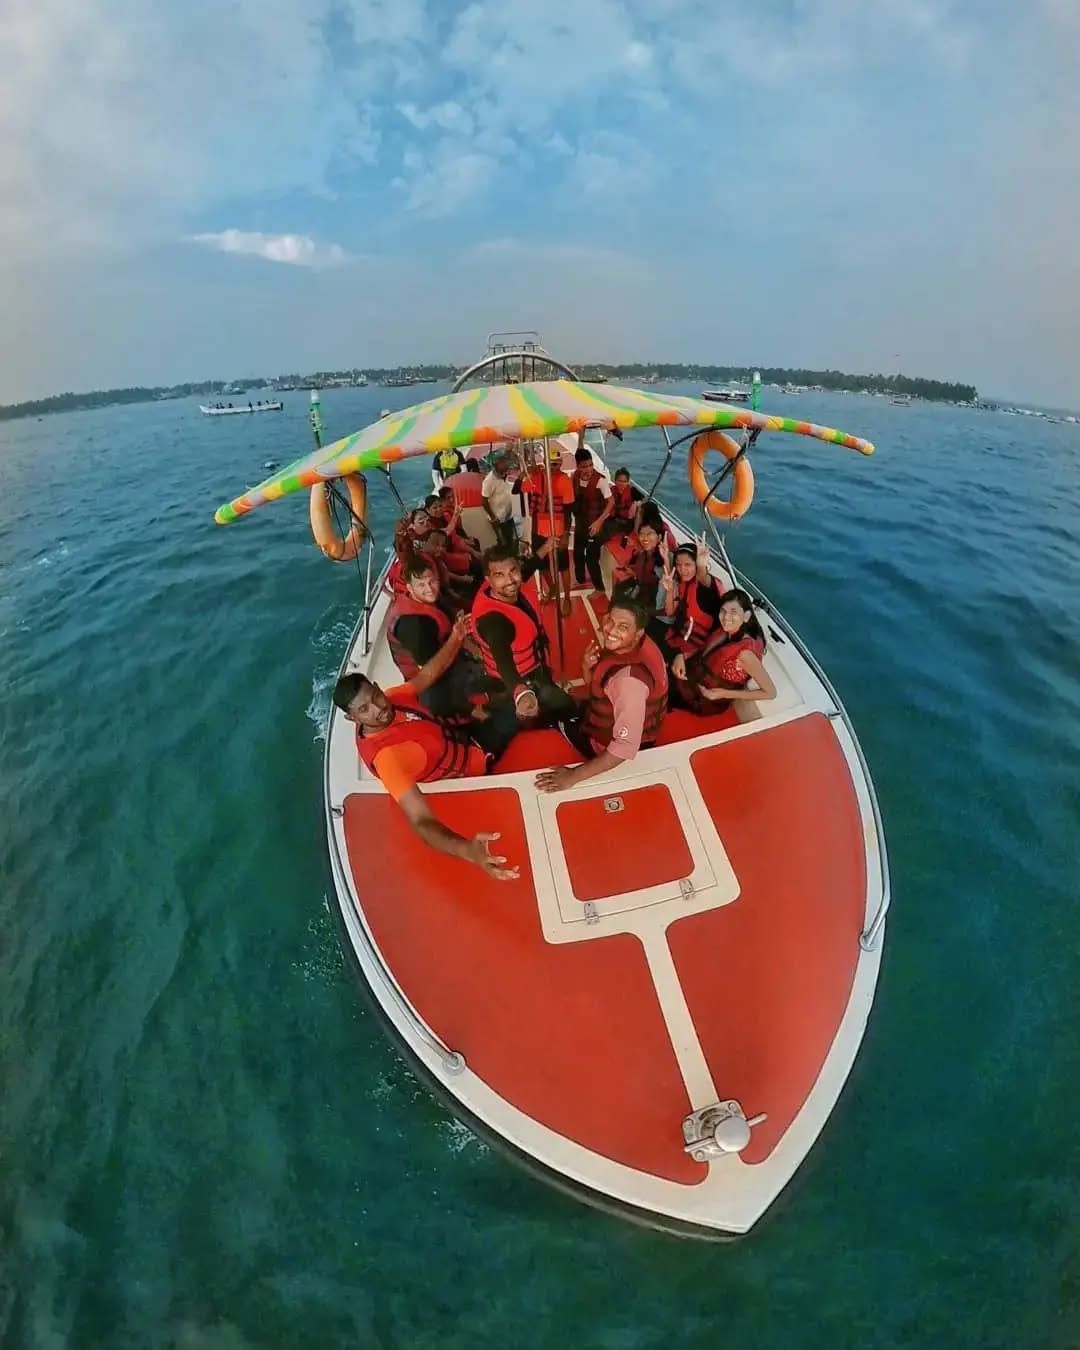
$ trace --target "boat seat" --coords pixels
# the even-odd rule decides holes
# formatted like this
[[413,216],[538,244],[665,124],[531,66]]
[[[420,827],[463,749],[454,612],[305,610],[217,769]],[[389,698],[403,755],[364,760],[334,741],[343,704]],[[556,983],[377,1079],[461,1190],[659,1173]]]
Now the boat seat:
[[660,745],[670,745],[731,728],[739,725],[737,716],[731,707],[719,713],[702,716],[697,715],[684,709],[672,709],[665,714],[655,744]]
[[582,756],[559,731],[552,729],[518,731],[492,771],[494,775],[544,769],[578,763]]

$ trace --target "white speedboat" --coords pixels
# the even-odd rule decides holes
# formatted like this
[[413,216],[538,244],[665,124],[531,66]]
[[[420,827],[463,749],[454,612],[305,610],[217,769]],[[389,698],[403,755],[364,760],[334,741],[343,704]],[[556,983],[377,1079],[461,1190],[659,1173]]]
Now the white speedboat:
[[[392,1040],[417,1074],[462,1121],[549,1183],[620,1216],[679,1234],[722,1239],[749,1231],[787,1184],[822,1133],[862,1042],[878,976],[890,890],[884,833],[868,768],[854,729],[832,684],[781,613],[730,561],[723,538],[715,533],[710,568],[723,587],[735,580],[754,595],[769,638],[765,662],[778,693],[755,722],[669,711],[655,744],[618,769],[555,796],[534,789],[536,771],[578,758],[558,731],[521,731],[490,776],[423,785],[441,821],[470,835],[478,828],[500,831],[499,851],[520,867],[520,878],[504,882],[422,845],[382,785],[358,764],[353,725],[332,708],[327,729],[323,785],[327,841],[343,940]],[[760,433],[788,431],[870,452],[871,445],[830,429],[690,398],[582,384],[545,353],[530,373],[566,377],[493,384],[508,355],[502,351],[465,373],[478,383],[394,414],[298,461],[217,511],[223,525],[270,501],[309,487],[318,499],[345,478],[353,508],[364,504],[357,476],[450,447],[517,445],[587,430],[601,458],[610,430],[658,429],[657,493],[676,448],[690,445],[691,462],[722,428],[744,467]],[[400,681],[385,638],[390,599],[374,570],[369,536],[364,603],[341,664],[387,687]],[[575,591],[568,620],[548,613],[554,674],[570,689],[580,686],[582,657],[606,604],[603,599]],[[836,1137],[824,1166],[845,1167],[844,1140]],[[690,527],[663,510],[678,540],[692,539]],[[474,505],[467,529],[484,536],[487,519]],[[702,495],[704,506],[725,496],[725,479]]]
[[200,405],[200,412],[205,415],[212,416],[220,416],[282,411],[284,402],[278,401],[270,401],[268,402],[259,402],[240,406]]
[[709,388],[702,391],[701,398],[710,402],[739,403],[747,403],[751,398],[750,390],[737,386],[717,388]]

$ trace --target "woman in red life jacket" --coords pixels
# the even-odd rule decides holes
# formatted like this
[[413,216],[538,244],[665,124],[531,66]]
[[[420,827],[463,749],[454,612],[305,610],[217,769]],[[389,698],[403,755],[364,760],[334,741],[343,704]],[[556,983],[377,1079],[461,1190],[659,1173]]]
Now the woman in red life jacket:
[[632,760],[640,749],[654,743],[667,707],[668,671],[662,652],[646,633],[649,611],[639,600],[615,600],[602,620],[599,643],[593,643],[585,654],[582,671],[588,681],[588,695],[580,724],[571,739],[587,758],[579,766],[556,768],[537,775],[534,786],[545,792],[559,792]]
[[700,652],[688,659],[681,653],[672,661],[671,670],[679,701],[690,710],[700,715],[717,713],[732,705],[740,721],[748,721],[762,716],[757,704],[776,698],[776,688],[764,666],[765,638],[749,595],[741,589],[732,589],[720,597],[719,627]]
[[578,585],[584,585],[587,575],[593,586],[593,594],[605,594],[600,564],[601,541],[614,506],[612,486],[608,478],[597,469],[590,450],[582,445],[575,453],[575,471],[572,479],[574,491],[574,538],[573,551],[575,578]]
[[632,486],[630,470],[621,466],[615,473],[612,485],[612,508],[607,535],[628,534],[635,532],[640,516],[641,492]]
[[487,770],[488,756],[459,729],[426,711],[418,701],[429,680],[439,676],[440,657],[426,665],[413,680],[385,691],[361,673],[349,673],[340,678],[332,696],[335,704],[355,726],[359,758],[397,801],[414,831],[428,845],[442,853],[471,862],[498,880],[517,879],[518,867],[505,867],[506,857],[489,855],[487,844],[500,836],[494,832],[480,832],[468,840],[439,821],[417,785],[422,782],[481,775]]
[[636,598],[651,610],[655,610],[660,582],[664,567],[660,549],[661,537],[653,524],[643,521],[636,534],[624,537],[626,541],[624,546],[617,540],[608,541],[614,562],[612,577],[614,585],[613,595],[622,598]]
[[465,554],[447,552],[447,534],[440,529],[433,529],[420,549],[423,555],[431,560],[439,574],[441,586],[447,601],[459,607],[470,603],[478,583],[471,574],[472,562]]
[[708,568],[708,548],[703,535],[695,544],[678,546],[672,560],[664,543],[660,544],[665,565],[661,583],[665,592],[664,612],[673,622],[665,640],[670,660],[678,653],[689,656],[699,652],[718,625],[719,592]]

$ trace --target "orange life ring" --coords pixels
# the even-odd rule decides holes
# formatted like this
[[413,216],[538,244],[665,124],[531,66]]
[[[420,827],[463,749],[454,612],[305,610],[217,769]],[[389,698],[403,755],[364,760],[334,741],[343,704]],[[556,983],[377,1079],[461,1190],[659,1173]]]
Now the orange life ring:
[[[696,500],[704,505],[709,514],[719,519],[734,520],[744,515],[750,507],[754,493],[754,478],[751,466],[747,457],[738,458],[740,447],[735,440],[723,432],[715,430],[700,434],[691,443],[688,461],[689,481]],[[725,500],[714,494],[710,496],[704,465],[704,456],[709,451],[719,451],[729,461],[735,461],[732,475],[734,486],[730,500]]]
[[352,525],[344,539],[338,535],[332,516],[330,498],[326,484],[321,483],[311,486],[309,506],[311,528],[316,543],[327,558],[336,561],[350,561],[357,556],[367,536],[366,519],[366,481],[361,474],[349,474],[338,480],[347,488],[352,512]]

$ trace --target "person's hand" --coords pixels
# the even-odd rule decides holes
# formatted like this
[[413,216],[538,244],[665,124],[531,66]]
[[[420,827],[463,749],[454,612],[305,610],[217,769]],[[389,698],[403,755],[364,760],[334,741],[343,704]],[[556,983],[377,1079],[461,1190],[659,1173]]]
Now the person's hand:
[[488,843],[500,839],[500,832],[478,832],[467,846],[468,860],[481,868],[490,876],[497,880],[511,880],[519,878],[520,870],[518,866],[508,867],[503,866],[507,861],[506,857],[488,853]]
[[588,532],[590,537],[596,537],[602,528],[603,522],[599,520],[597,520],[589,526],[589,530]]
[[696,562],[699,567],[703,566],[707,568],[709,560],[709,551],[704,532],[700,538],[695,537],[696,553]]
[[671,672],[676,679],[686,680],[686,662],[684,654],[678,653],[673,660],[671,664]]
[[562,791],[572,786],[575,780],[574,771],[567,767],[559,767],[537,774],[534,784],[537,790],[550,793]]
[[595,640],[590,643],[583,656],[582,661],[582,671],[585,676],[589,675],[597,663],[600,656],[600,649],[598,644]]
[[515,713],[519,720],[530,720],[539,716],[539,701],[535,692],[528,688],[515,698]]
[[453,623],[452,630],[452,635],[458,642],[462,642],[470,635],[471,629],[470,619],[469,615],[462,611],[456,617]]

